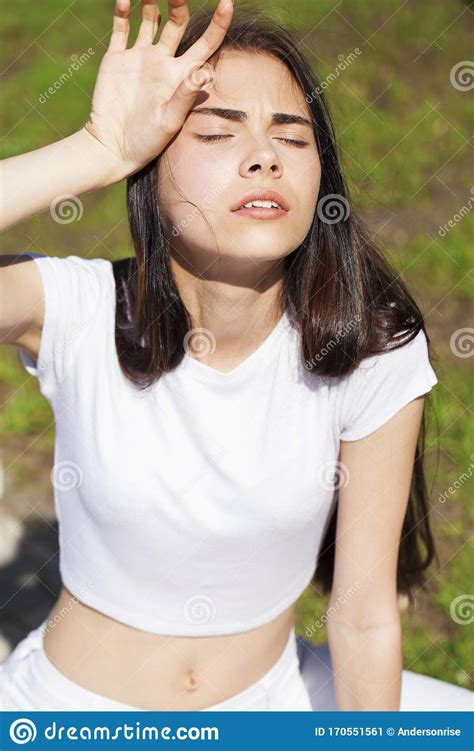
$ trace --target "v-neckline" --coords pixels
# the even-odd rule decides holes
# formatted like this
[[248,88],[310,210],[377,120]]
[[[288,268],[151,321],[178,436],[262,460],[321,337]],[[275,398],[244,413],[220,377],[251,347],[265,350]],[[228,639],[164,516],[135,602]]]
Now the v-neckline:
[[277,323],[262,343],[249,355],[232,370],[225,372],[216,369],[185,353],[182,360],[181,365],[182,372],[186,372],[193,376],[202,380],[222,383],[223,382],[234,381],[239,378],[248,371],[251,367],[262,359],[271,349],[273,344],[276,340],[288,321],[286,310]]

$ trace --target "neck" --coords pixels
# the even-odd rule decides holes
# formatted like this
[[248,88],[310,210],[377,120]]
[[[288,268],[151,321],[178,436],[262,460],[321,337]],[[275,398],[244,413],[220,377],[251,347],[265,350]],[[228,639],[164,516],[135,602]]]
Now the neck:
[[191,317],[193,328],[202,328],[208,330],[210,339],[215,343],[215,352],[217,357],[226,358],[244,356],[264,340],[277,324],[283,314],[283,310],[280,300],[283,277],[283,264],[279,261],[271,266],[267,264],[265,270],[257,268],[253,262],[253,269],[243,269],[241,264],[239,278],[225,278],[225,274],[221,273],[217,276],[217,268],[210,268],[198,275],[187,263],[179,262],[172,255],[171,262],[172,272],[181,298]]

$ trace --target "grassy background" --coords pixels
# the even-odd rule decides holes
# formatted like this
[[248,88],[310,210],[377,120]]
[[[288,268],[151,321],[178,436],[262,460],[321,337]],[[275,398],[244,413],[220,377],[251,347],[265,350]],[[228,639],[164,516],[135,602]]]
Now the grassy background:
[[[440,570],[432,569],[429,590],[419,595],[415,611],[403,613],[405,667],[473,689],[472,646],[467,627],[451,617],[451,604],[458,595],[472,593],[472,495],[473,443],[471,358],[455,356],[449,344],[452,333],[473,324],[469,311],[473,278],[469,239],[472,234],[472,214],[467,213],[442,237],[438,230],[462,208],[473,206],[472,155],[468,117],[468,93],[452,87],[449,73],[455,64],[470,57],[473,27],[472,6],[464,2],[381,0],[377,3],[327,0],[271,1],[258,4],[297,32],[302,47],[324,81],[341,59],[358,48],[361,54],[326,89],[339,140],[342,163],[355,200],[424,311],[439,383],[432,395],[434,410],[428,412],[427,465],[433,508],[432,521],[441,558]],[[48,4],[20,1],[3,6],[2,93],[0,151],[3,158],[37,148],[74,132],[87,120],[97,68],[108,42],[113,2],[102,0],[49,0]],[[19,366],[15,349],[2,347],[0,363],[0,431],[6,475],[6,503],[13,505],[20,496],[29,498],[32,514],[38,498],[49,504],[53,495],[46,468],[51,467],[54,432],[51,409],[32,378]],[[78,254],[89,257],[118,258],[132,253],[125,210],[124,182],[81,197],[85,212],[79,224],[63,226],[55,223],[47,212],[5,232],[1,238],[1,253],[18,253],[28,250],[56,255]],[[310,585],[299,601],[299,633],[323,614],[328,601]],[[41,94],[90,46],[95,53],[45,104],[38,101]],[[439,498],[465,471],[467,479],[442,503]],[[324,626],[313,638],[314,644],[327,640]],[[129,44],[134,40],[139,18],[135,11]],[[191,3],[192,12],[215,3]]]

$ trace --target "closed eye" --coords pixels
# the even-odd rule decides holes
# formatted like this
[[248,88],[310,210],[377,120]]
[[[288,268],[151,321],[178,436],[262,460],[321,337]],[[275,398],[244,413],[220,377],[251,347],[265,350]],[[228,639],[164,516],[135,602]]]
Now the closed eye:
[[223,139],[231,138],[234,136],[230,135],[204,135],[196,134],[197,138],[202,141],[207,142],[212,142]]
[[299,140],[285,138],[281,137],[282,138],[277,139],[282,141],[285,143],[294,145],[301,148],[309,145],[307,142]]
[[[206,135],[196,134],[196,137],[201,141],[209,143],[215,142],[224,139],[232,138],[233,136],[229,134],[225,135],[219,134],[210,135]],[[282,137],[277,139],[285,143],[293,145],[300,148],[310,145],[307,142],[299,140],[284,138]]]

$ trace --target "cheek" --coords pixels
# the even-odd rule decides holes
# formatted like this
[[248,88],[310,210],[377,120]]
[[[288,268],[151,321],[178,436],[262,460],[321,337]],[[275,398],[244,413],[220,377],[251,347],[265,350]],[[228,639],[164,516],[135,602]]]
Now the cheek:
[[321,165],[318,157],[316,155],[310,162],[303,165],[298,183],[297,194],[301,195],[303,209],[305,214],[314,214],[315,208],[319,193],[321,180]]
[[[188,224],[190,211],[193,213],[193,223],[196,232],[195,215],[196,205],[206,214],[211,224],[223,221],[223,206],[230,201],[229,195],[234,193],[233,188],[237,179],[235,158],[226,160],[222,152],[218,156],[200,146],[195,149],[187,145],[186,149],[178,148],[179,144],[175,143],[170,147],[164,161],[160,162],[158,174],[163,212],[174,225]],[[314,213],[320,185],[321,167],[317,151],[310,154],[295,154],[293,158],[283,161],[284,171],[284,180],[293,196],[299,196],[298,204],[294,213],[294,219],[300,230],[310,226]],[[291,232],[296,231],[291,226]]]
[[208,209],[215,212],[220,205],[219,198],[231,182],[231,168],[227,166],[224,160],[205,152],[201,149],[194,151],[188,148],[185,153],[175,153],[169,159],[167,168],[162,170],[163,177],[159,177],[163,199],[172,201],[169,207],[170,212],[186,212],[196,204],[204,211]]

